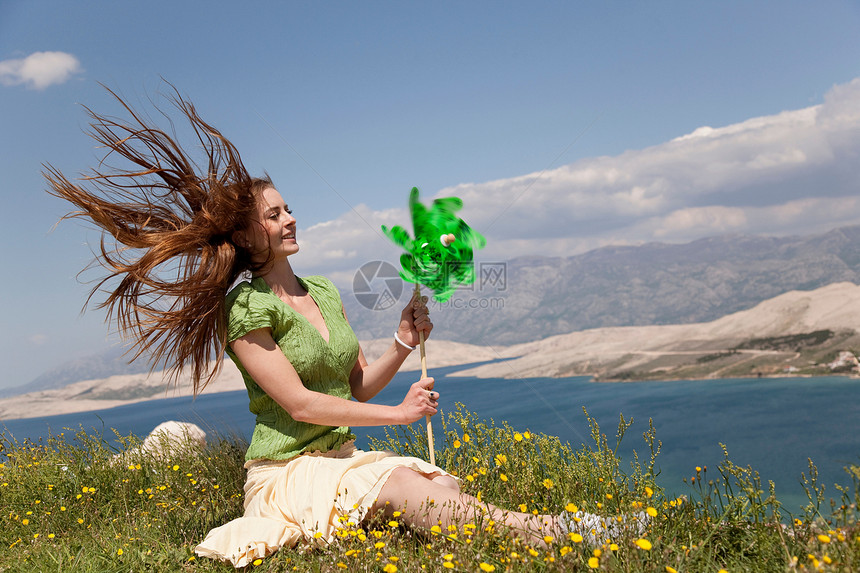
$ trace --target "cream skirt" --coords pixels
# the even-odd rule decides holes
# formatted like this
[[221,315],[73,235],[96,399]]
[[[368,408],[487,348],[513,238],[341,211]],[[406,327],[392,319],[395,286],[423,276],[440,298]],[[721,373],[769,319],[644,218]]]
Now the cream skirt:
[[245,486],[244,515],[209,532],[203,542],[194,549],[197,555],[228,561],[238,568],[276,552],[281,547],[292,547],[302,538],[324,544],[333,541],[337,527],[342,527],[341,516],[350,524],[358,524],[371,508],[391,472],[397,467],[406,467],[428,476],[449,475],[442,470],[418,458],[398,456],[390,452],[357,450],[351,441],[335,451],[309,453],[281,462],[257,460],[246,463],[248,471]]

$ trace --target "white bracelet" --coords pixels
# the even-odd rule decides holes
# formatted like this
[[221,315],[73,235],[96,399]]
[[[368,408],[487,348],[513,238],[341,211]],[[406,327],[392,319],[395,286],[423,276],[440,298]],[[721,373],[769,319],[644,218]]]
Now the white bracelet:
[[411,346],[402,341],[399,337],[396,331],[395,330],[394,337],[395,341],[402,346],[410,350],[414,350],[418,347],[416,346]]

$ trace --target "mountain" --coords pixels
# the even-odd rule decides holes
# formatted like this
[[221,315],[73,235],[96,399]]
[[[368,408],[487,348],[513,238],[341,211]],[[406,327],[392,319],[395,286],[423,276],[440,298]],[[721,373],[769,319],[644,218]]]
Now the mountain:
[[[435,326],[432,338],[477,345],[505,346],[530,342],[561,334],[604,327],[685,324],[712,321],[722,316],[750,308],[763,301],[793,290],[809,290],[842,281],[860,284],[860,225],[811,236],[775,238],[729,235],[707,238],[684,244],[653,243],[630,247],[607,247],[570,257],[522,257],[507,261],[477,261],[478,279],[474,286],[461,290],[445,304],[429,303]],[[148,373],[148,364],[142,359],[129,364],[120,346],[106,352],[77,359],[52,370],[23,386],[0,390],[0,397],[63,387],[71,383],[122,374]],[[362,305],[349,287],[340,289],[349,320],[361,340],[390,339],[411,285],[405,285],[398,303],[385,310],[370,310]],[[363,297],[368,289],[390,286],[392,278],[361,285]]]
[[[852,226],[819,235],[781,238],[729,235],[707,238],[684,244],[651,243],[640,246],[602,248],[571,257],[522,257],[504,262],[477,261],[478,282],[469,290],[461,290],[446,304],[430,304],[437,337],[466,343],[509,345],[534,341],[558,334],[604,327],[697,323],[714,320],[722,316],[750,308],[767,299],[794,290],[810,290],[841,281],[860,283],[860,226]],[[346,311],[360,338],[389,337],[407,297],[404,293],[399,304],[383,312],[365,309],[348,289],[341,289]]]
[[105,351],[81,357],[65,363],[42,374],[27,384],[8,388],[0,389],[0,398],[30,392],[62,388],[72,383],[84,380],[103,378],[114,375],[123,375],[140,374],[149,372],[150,368],[146,360],[142,359],[129,363],[130,356],[126,354],[126,347],[114,346]]

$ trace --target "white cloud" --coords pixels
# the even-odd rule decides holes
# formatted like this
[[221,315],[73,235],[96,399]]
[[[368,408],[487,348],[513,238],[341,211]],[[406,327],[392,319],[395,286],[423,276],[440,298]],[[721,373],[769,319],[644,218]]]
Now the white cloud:
[[23,84],[32,89],[41,90],[55,84],[63,84],[75,74],[82,71],[81,64],[75,56],[64,52],[52,52],[36,52],[22,59],[11,59],[0,61],[0,83],[9,86]]
[[[821,105],[755,118],[724,127],[703,127],[662,144],[609,157],[588,158],[545,172],[480,183],[465,183],[439,191],[436,196],[458,196],[464,200],[463,219],[489,239],[482,258],[506,259],[525,254],[571,255],[609,244],[627,245],[653,241],[681,242],[721,233],[785,235],[811,233],[860,222],[860,79],[830,89]],[[375,212],[361,205],[353,212],[307,230],[308,248],[320,272],[347,272],[370,259],[396,260],[400,252],[378,232],[380,224],[408,223],[406,210]]]

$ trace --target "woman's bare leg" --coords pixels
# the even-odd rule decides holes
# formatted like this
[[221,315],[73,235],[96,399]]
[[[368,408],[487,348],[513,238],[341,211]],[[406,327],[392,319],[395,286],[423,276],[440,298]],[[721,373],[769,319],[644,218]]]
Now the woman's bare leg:
[[388,517],[395,511],[400,511],[405,522],[412,527],[427,529],[439,524],[444,530],[450,525],[461,526],[467,523],[488,523],[491,519],[498,525],[505,525],[531,543],[544,544],[543,537],[547,535],[553,536],[558,532],[557,518],[505,510],[478,500],[472,496],[460,493],[458,487],[450,487],[457,482],[445,475],[430,479],[408,468],[402,467],[393,470],[380,492],[372,509],[373,513],[382,510]]

